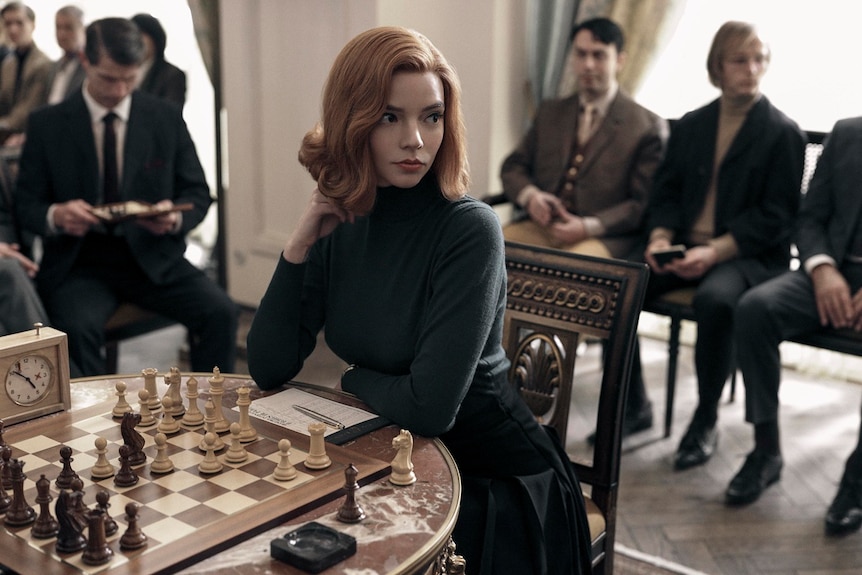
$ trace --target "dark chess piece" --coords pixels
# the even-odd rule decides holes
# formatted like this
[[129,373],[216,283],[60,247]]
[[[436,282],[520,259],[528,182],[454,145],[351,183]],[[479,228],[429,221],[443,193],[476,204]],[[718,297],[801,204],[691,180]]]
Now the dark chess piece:
[[137,504],[133,502],[128,502],[125,507],[125,519],[128,527],[120,539],[120,549],[126,551],[136,550],[147,545],[147,537],[140,529],[138,522],[139,517],[138,512],[139,508]]
[[143,436],[135,429],[141,420],[141,414],[133,412],[128,412],[123,414],[121,425],[121,434],[124,440],[124,444],[130,448],[128,457],[130,466],[135,467],[142,465],[146,463],[147,457],[143,450],[145,442]]
[[84,527],[82,519],[77,513],[75,509],[75,502],[71,492],[64,489],[59,494],[55,506],[55,513],[59,526],[55,548],[58,553],[73,553],[81,550],[87,545],[87,540],[82,534]]
[[[0,514],[4,514],[11,504],[11,498],[8,494],[2,480],[0,480]],[[11,455],[11,449],[7,446],[2,446],[0,449],[0,478],[6,469],[6,463],[9,459]]]
[[114,484],[120,487],[128,487],[136,484],[140,480],[137,474],[132,468],[129,461],[129,455],[131,450],[130,446],[124,444],[119,447],[119,455],[120,467],[114,477]]
[[102,489],[97,492],[96,497],[98,509],[102,510],[104,518],[105,528],[105,535],[110,536],[114,534],[118,531],[118,526],[116,522],[109,513],[110,504],[109,501],[110,495],[107,490]]
[[73,460],[72,456],[72,449],[65,445],[61,446],[59,451],[61,461],[63,466],[55,481],[55,486],[59,489],[70,489],[72,480],[78,477],[77,473],[72,469],[71,464]]
[[76,476],[72,481],[70,487],[76,504],[75,511],[82,516],[88,511],[88,509],[83,500],[84,496],[84,485],[83,480]]
[[36,511],[26,503],[24,492],[24,484],[26,477],[23,471],[24,462],[17,459],[11,459],[7,465],[10,469],[13,493],[11,503],[5,515],[5,523],[9,526],[15,527],[28,525],[36,521]]
[[86,547],[81,558],[84,564],[91,565],[101,565],[110,561],[113,556],[113,552],[106,542],[105,523],[102,510],[98,508],[88,511],[86,516],[88,525],[88,535]]
[[7,443],[5,442],[4,435],[4,426],[5,426],[4,422],[1,418],[0,421],[0,448],[7,446]]
[[9,466],[9,462],[11,459],[11,447],[7,446],[0,447],[0,457],[3,463],[2,468],[0,468],[0,484],[5,489],[12,489],[11,474]]
[[35,501],[40,507],[40,512],[31,530],[31,534],[34,538],[41,539],[46,539],[56,536],[59,531],[59,524],[50,512],[50,503],[53,499],[50,493],[50,481],[46,478],[45,474],[41,474],[40,479],[36,481],[37,495]]
[[345,470],[345,483],[344,487],[346,494],[345,502],[338,510],[336,517],[339,520],[346,523],[355,523],[364,519],[366,515],[364,511],[358,504],[355,499],[355,494],[359,487],[356,479],[358,472],[357,468],[353,464],[349,464]]

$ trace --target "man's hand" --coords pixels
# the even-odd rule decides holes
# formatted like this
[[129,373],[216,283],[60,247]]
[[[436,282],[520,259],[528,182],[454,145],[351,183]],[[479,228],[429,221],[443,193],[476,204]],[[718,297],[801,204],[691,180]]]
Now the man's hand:
[[552,237],[557,241],[559,245],[572,245],[588,239],[587,231],[582,217],[574,215],[562,208],[562,213],[561,211],[556,221],[551,223],[549,230]]
[[146,229],[151,233],[155,235],[163,235],[177,231],[179,217],[179,212],[173,211],[166,211],[173,208],[174,204],[171,200],[163,200],[152,206],[156,209],[165,210],[165,213],[150,217],[144,217],[136,218],[137,225]]
[[17,244],[12,244],[0,242],[0,257],[5,258],[13,258],[17,260],[30,278],[34,278],[39,268],[36,263],[25,256],[20,251],[20,246]]
[[81,237],[85,235],[93,225],[96,225],[100,221],[97,216],[92,213],[92,205],[85,201],[80,199],[77,199],[62,203],[55,204],[53,215],[53,223],[56,228],[70,235]]
[[543,227],[548,227],[555,219],[560,217],[564,214],[568,213],[559,198],[552,194],[542,191],[537,190],[530,195],[524,208],[534,222]]
[[690,280],[701,278],[715,265],[718,260],[718,254],[714,247],[706,245],[692,247],[687,249],[683,258],[675,259],[665,265],[663,269],[676,275],[683,279]]
[[810,274],[813,285],[816,305],[821,325],[838,328],[855,327],[860,323],[858,318],[860,314],[855,310],[860,306],[857,302],[858,293],[851,299],[849,284],[836,267],[830,264],[820,264]]
[[652,272],[662,275],[670,272],[666,267],[668,263],[664,267],[658,264],[652,254],[657,251],[665,249],[671,246],[671,243],[669,239],[664,237],[659,237],[649,242],[644,253],[644,257]]

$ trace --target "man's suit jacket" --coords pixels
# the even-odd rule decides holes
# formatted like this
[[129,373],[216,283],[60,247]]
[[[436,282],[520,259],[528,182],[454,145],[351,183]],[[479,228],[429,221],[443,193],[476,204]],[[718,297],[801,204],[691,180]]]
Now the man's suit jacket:
[[147,93],[167,100],[183,108],[186,100],[186,76],[184,72],[172,64],[164,60],[156,60],[139,86],[140,90]]
[[857,227],[862,219],[862,164],[859,160],[862,155],[862,116],[838,121],[827,138],[815,171],[801,205],[796,243],[801,262],[814,255],[823,254],[830,255],[840,266],[851,247]]
[[[619,91],[583,153],[584,158],[575,180],[577,215],[598,217],[607,231],[601,239],[615,255],[626,255],[641,238],[643,218],[654,173],[663,155],[668,131],[667,122]],[[540,106],[532,125],[518,146],[504,161],[501,168],[501,177],[505,195],[514,202],[522,189],[530,183],[544,191],[558,194],[575,150],[579,109],[577,94],[564,99],[546,101]]]
[[[79,91],[86,77],[86,73],[80,59],[70,64],[75,67],[64,90],[63,99],[65,99]],[[46,95],[46,100],[50,97],[55,79],[64,62],[63,58],[52,63],[48,79]]]
[[52,62],[34,43],[25,61],[17,100],[15,100],[15,81],[18,69],[18,60],[14,51],[4,58],[0,67],[0,120],[5,120],[6,128],[10,131],[17,132],[24,131],[28,115],[32,111],[47,102],[48,78]]
[[[182,214],[182,228],[179,233],[156,236],[130,221],[119,224],[137,261],[151,280],[158,284],[174,279],[183,267],[186,234],[202,221],[212,200],[194,145],[178,107],[143,93],[133,92],[123,154],[121,195],[124,200],[136,199],[151,203],[170,198],[175,204],[190,202],[195,208]],[[43,108],[31,115],[21,158],[16,194],[16,205],[22,226],[44,237],[44,254],[37,280],[41,291],[49,291],[62,281],[72,266],[84,239],[61,233],[48,234],[46,216],[50,205],[80,198],[94,205],[100,203],[101,179],[90,116],[82,92],[56,105]]]
[[[714,228],[716,237],[730,232],[738,246],[740,258],[772,270],[786,269],[789,265],[791,241],[799,204],[806,138],[795,122],[787,117],[762,96],[749,111],[720,165],[718,173]],[[656,174],[647,215],[647,230],[662,227],[676,231],[674,241],[684,241],[702,210],[713,173],[719,116],[719,99],[689,113],[673,124],[666,156]],[[763,267],[750,270],[755,273],[763,271]]]

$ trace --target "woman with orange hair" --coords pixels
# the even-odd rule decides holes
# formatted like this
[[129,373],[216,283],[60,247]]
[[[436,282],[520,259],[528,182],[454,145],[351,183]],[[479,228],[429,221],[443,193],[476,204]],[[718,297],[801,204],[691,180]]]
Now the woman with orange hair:
[[506,295],[503,238],[498,220],[489,206],[466,195],[469,181],[459,82],[453,69],[428,39],[412,30],[387,26],[366,31],[350,41],[335,60],[324,92],[322,121],[304,137],[299,157],[317,183],[308,206],[288,240],[248,336],[248,362],[251,375],[262,389],[276,389],[298,374],[324,326],[328,346],[349,365],[340,384],[390,421],[419,435],[441,437],[458,464],[464,485],[461,510],[454,534],[458,554],[463,555],[472,574],[577,574],[590,572],[589,532],[578,482],[558,441],[537,423],[508,381],[508,363],[501,344]]

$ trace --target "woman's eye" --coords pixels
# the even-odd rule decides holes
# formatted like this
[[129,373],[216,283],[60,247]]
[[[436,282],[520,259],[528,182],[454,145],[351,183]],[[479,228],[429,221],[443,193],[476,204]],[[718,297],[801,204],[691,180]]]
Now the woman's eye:
[[381,123],[393,123],[397,121],[396,116],[391,113],[388,112],[384,113],[381,119]]
[[435,112],[428,116],[427,120],[433,123],[438,123],[441,119],[443,114]]

